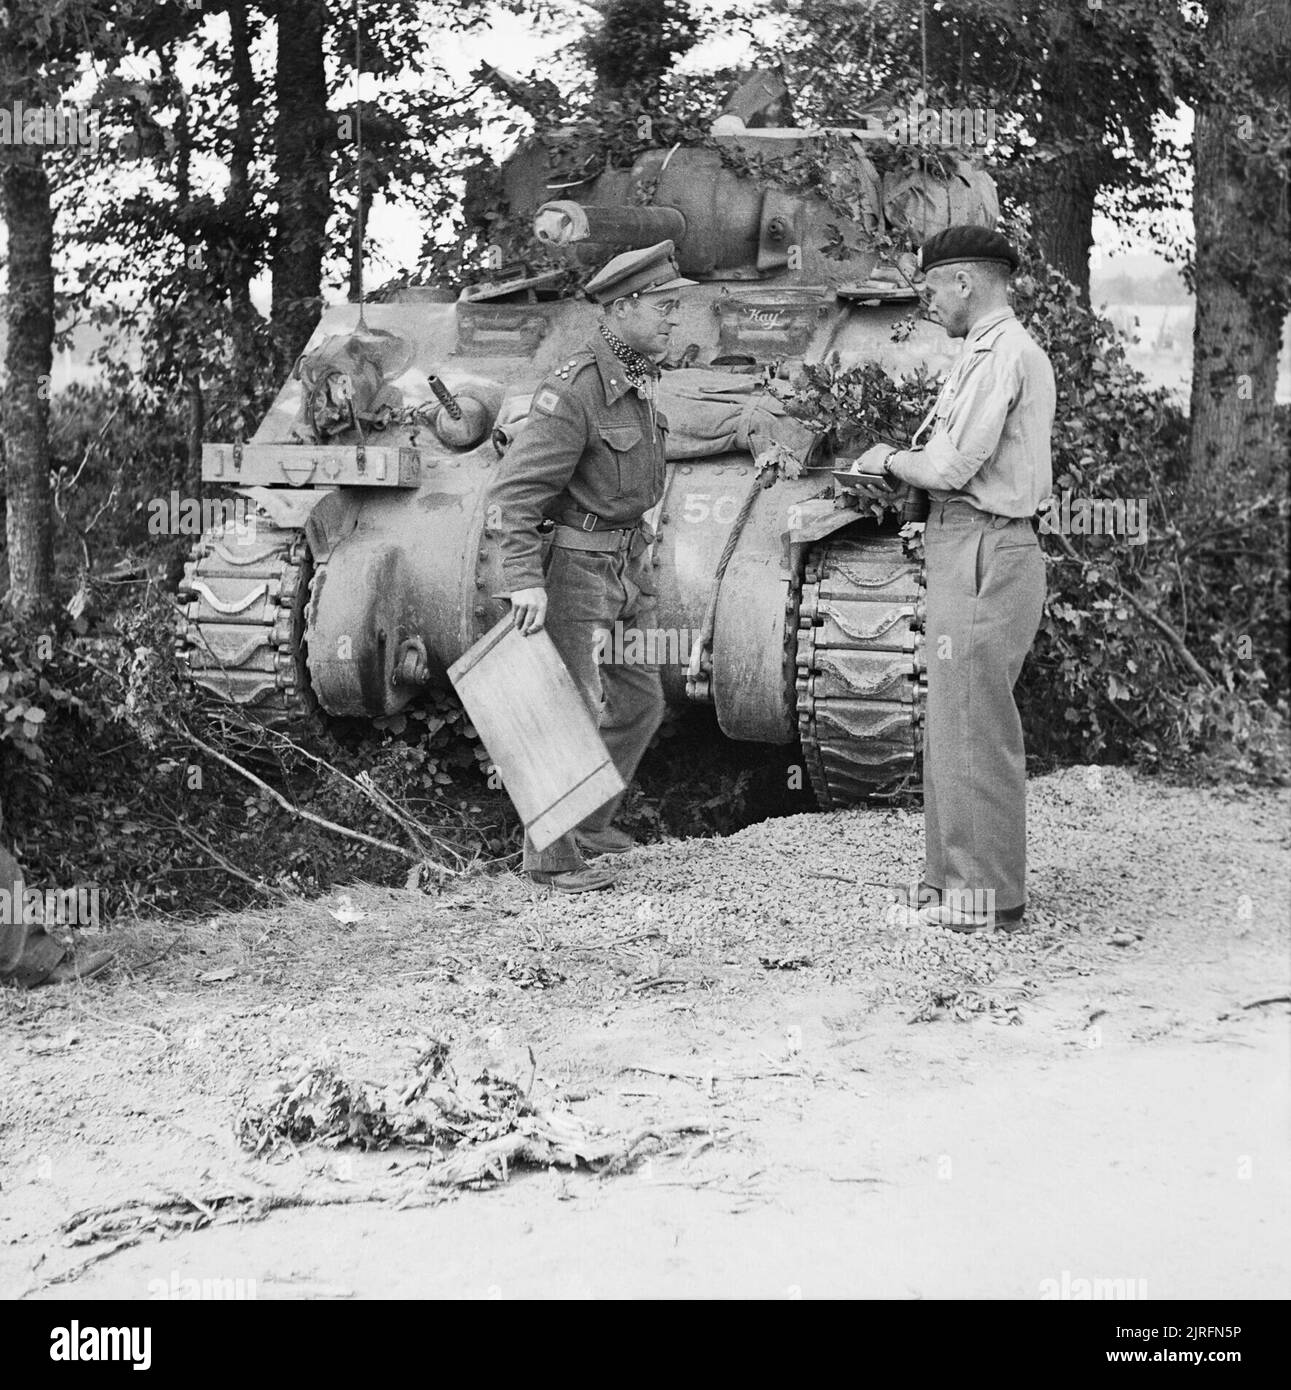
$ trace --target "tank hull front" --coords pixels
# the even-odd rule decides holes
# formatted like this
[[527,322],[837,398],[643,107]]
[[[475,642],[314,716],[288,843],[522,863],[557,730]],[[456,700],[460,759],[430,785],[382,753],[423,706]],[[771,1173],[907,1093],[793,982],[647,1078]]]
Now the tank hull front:
[[[366,305],[362,325],[355,305],[328,309],[305,353],[362,330],[397,337],[408,345],[407,364],[391,382],[410,421],[368,434],[367,444],[412,451],[415,468],[330,488],[322,470],[294,465],[296,449],[308,464],[311,446],[298,443],[302,383],[290,378],[250,443],[287,447],[292,465],[273,476],[231,476],[227,445],[218,482],[262,483],[277,498],[299,498],[315,572],[303,632],[311,692],[328,714],[378,717],[407,706],[426,682],[445,685],[447,668],[507,611],[497,537],[486,524],[488,495],[502,463],[489,436],[470,449],[449,448],[433,432],[432,374],[454,392],[475,393],[521,416],[537,384],[595,334],[599,312],[584,301],[554,300],[521,304],[418,302]],[[793,585],[787,534],[796,506],[826,491],[829,473],[812,470],[759,492],[727,569],[718,600],[707,693],[730,737],[784,743],[795,738]],[[649,517],[659,534],[651,555],[659,594],[655,653],[661,655],[665,696],[674,706],[688,703],[686,667],[705,622],[723,549],[756,477],[753,458],[744,452],[669,461],[665,498]],[[821,313],[795,357],[816,361],[836,351],[842,361],[876,361],[892,373],[949,363],[948,340],[928,323],[903,336],[892,331],[907,305],[856,305],[820,287]],[[721,356],[724,333],[740,329],[728,286],[707,283],[687,292],[673,346],[701,363]],[[411,646],[425,650],[424,666],[410,680],[405,659]]]
[[[316,569],[307,636],[308,664],[314,693],[325,710],[336,715],[387,715],[404,707],[417,691],[394,680],[395,655],[410,638],[424,642],[433,684],[447,685],[446,670],[507,611],[500,548],[488,525],[488,496],[500,465],[491,448],[438,463],[419,491],[345,497],[355,514],[340,538],[329,544],[330,516],[344,517],[348,508],[322,506],[314,512],[311,540],[317,535]],[[821,490],[829,475],[814,472],[759,491],[721,587],[714,641],[712,689],[720,724],[731,737],[781,743],[794,739],[792,622],[785,615],[791,579],[784,536],[794,506]],[[647,649],[660,663],[666,697],[674,707],[687,704],[686,668],[703,629],[721,554],[750,489],[756,487],[756,471],[747,455],[732,454],[668,465],[664,499],[650,516],[658,535],[651,556],[658,597],[654,629],[646,635]]]

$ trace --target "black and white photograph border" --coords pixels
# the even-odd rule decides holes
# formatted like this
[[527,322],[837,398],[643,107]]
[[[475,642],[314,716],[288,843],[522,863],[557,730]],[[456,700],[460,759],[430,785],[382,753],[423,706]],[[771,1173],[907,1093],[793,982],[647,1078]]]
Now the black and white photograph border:
[[1126,6],[1102,0],[405,0],[4,1],[0,98],[0,1297],[68,1314],[40,1337],[39,1358],[174,1368],[160,1305],[408,1300],[796,1300],[1099,1305],[1087,1363],[1254,1360],[1243,1306],[1291,1293],[1291,899],[1286,548],[1291,507],[1291,0]]

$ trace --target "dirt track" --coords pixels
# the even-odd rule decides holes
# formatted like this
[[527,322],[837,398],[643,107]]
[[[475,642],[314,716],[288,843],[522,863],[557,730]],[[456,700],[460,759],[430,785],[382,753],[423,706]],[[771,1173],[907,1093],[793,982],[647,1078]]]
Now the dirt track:
[[[83,989],[0,994],[3,1082],[0,1295],[37,1297],[183,1294],[186,1280],[234,1280],[255,1297],[642,1295],[1045,1297],[1097,1280],[1140,1297],[1287,1296],[1289,1191],[1287,1004],[1258,1002],[1289,994],[1287,794],[1226,795],[1162,788],[1110,769],[1074,769],[1032,782],[1032,929],[971,941],[885,925],[886,883],[906,883],[917,869],[921,822],[915,813],[860,812],[769,821],[728,839],[655,845],[626,857],[621,891],[581,901],[535,894],[516,878],[469,884],[450,901],[360,886],[326,900],[177,927],[159,923],[117,935],[127,967]],[[327,1054],[349,1075],[382,1081],[405,1075],[425,1038],[447,1035],[460,1075],[486,1065],[521,1077],[537,1057],[535,1093],[613,1131],[691,1119],[700,1127],[612,1179],[557,1171],[518,1173],[490,1192],[428,1193],[414,1149],[365,1154],[311,1147],[269,1163],[236,1148],[231,1126],[239,1095]],[[144,1228],[73,1246],[61,1226],[83,1208],[169,1200],[193,1229]],[[235,1223],[255,1195],[311,1202]]]

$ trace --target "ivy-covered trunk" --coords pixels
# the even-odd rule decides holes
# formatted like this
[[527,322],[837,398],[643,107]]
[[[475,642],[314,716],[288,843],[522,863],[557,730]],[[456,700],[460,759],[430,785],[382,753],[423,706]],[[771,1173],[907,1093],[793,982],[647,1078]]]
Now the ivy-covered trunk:
[[[7,337],[5,356],[6,380],[0,413],[6,463],[6,535],[10,585],[7,602],[17,616],[38,621],[53,611],[53,515],[50,483],[49,406],[54,325],[53,218],[42,146],[15,143],[0,147],[0,194],[8,241],[8,282],[5,309]],[[14,87],[0,79],[0,98],[9,103]]]
[[1051,185],[1032,199],[1033,218],[1039,247],[1047,262],[1068,277],[1076,286],[1082,302],[1090,303],[1090,257],[1094,203],[1098,185],[1090,172],[1088,160],[1074,157],[1060,162],[1060,169],[1054,172]]
[[598,99],[614,101],[631,92],[648,104],[657,103],[662,80],[678,56],[687,52],[696,42],[697,25],[687,0],[593,0],[587,6],[600,14],[578,46],[594,75],[595,93]]
[[1033,230],[1044,259],[1076,285],[1083,303],[1088,304],[1090,292],[1090,256],[1094,207],[1102,179],[1102,131],[1090,127],[1088,115],[1089,97],[1074,41],[1062,32],[1068,22],[1063,16],[1039,80],[1039,121],[1041,142],[1067,151],[1041,164],[1034,174],[1030,202]]
[[280,0],[276,6],[277,28],[275,163],[277,226],[272,259],[272,327],[281,366],[289,366],[303,349],[320,315],[322,269],[330,202],[327,158],[330,134],[324,59],[325,10],[322,0]]
[[[193,148],[193,132],[190,120],[190,103],[181,88],[175,128],[176,148],[175,202],[183,241],[183,302],[188,312],[199,312],[203,296],[202,283],[205,277],[205,249],[193,211],[191,168]],[[202,378],[201,343],[190,334],[183,334],[180,348],[183,358],[178,365],[182,377],[186,416],[184,470],[177,483],[186,494],[200,490],[202,448],[205,412]]]
[[1291,303],[1291,225],[1288,218],[1288,179],[1277,163],[1287,159],[1288,73],[1291,68],[1291,0],[1272,0],[1260,7],[1239,0],[1215,0],[1209,7],[1208,39],[1219,67],[1249,76],[1254,104],[1223,89],[1197,107],[1194,138],[1195,316],[1188,483],[1196,488],[1213,486],[1229,470],[1241,469],[1272,480],[1275,461],[1275,391],[1282,324]]
[[254,330],[258,315],[251,300],[251,284],[255,263],[258,227],[252,217],[251,166],[254,154],[254,126],[257,90],[251,58],[251,39],[246,8],[232,4],[228,10],[230,29],[230,72],[235,112],[226,200],[230,215],[230,243],[227,269],[235,360],[233,383],[237,398],[238,438],[249,432],[247,426],[255,396],[255,361]]

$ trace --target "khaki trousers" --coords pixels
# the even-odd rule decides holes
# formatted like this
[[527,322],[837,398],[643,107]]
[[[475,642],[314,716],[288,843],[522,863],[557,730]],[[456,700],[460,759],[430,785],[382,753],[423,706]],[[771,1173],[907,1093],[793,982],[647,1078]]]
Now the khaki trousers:
[[[625,784],[630,782],[663,717],[664,701],[658,664],[616,661],[618,654],[655,650],[655,642],[631,636],[653,623],[657,602],[647,552],[638,538],[633,551],[596,553],[552,546],[546,574],[548,605],[546,628],[598,726],[607,749]],[[525,871],[562,872],[584,867],[586,862],[571,832],[538,852],[526,834],[522,864]],[[597,832],[609,826],[621,800],[619,795],[584,820],[579,828]]]
[[1012,691],[1040,623],[1045,592],[1045,562],[1029,519],[993,517],[959,501],[934,502],[925,530],[927,589],[926,634],[928,685],[924,738],[925,883],[944,892],[958,891],[1000,911],[1025,905],[1026,850],[1025,761],[1022,725]]

